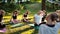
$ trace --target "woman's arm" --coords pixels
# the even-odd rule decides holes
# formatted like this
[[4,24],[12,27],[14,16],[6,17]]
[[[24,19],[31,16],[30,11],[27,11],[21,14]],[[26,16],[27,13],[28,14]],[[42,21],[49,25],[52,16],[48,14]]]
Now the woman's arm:
[[11,16],[10,21],[12,21],[12,17]]
[[12,20],[13,17],[12,16],[14,14],[12,14],[10,20],[11,22]]

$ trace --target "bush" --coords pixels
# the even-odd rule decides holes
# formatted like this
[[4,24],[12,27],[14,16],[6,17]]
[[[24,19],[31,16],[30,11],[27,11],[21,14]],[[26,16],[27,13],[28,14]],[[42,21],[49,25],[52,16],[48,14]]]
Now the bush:
[[49,10],[55,11],[56,10],[60,9],[60,6],[59,5],[54,3],[55,4],[48,2],[46,2],[46,9]]

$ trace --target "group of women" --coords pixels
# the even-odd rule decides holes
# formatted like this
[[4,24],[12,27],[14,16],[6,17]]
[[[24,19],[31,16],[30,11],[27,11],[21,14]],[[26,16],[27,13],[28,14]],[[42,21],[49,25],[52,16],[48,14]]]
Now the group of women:
[[[52,13],[47,15],[47,12],[44,10],[39,10],[34,16],[34,25],[37,29],[38,26],[38,34],[58,34],[58,31],[60,27],[60,10],[55,10],[57,11],[53,12]],[[17,17],[19,12],[16,10],[14,12],[13,10],[12,16],[10,20],[10,23],[14,24],[18,23],[22,21],[25,22],[29,22],[29,19],[27,19],[29,13],[28,9],[25,14],[24,12],[23,19],[21,20],[17,20]],[[0,30],[5,28],[6,27],[5,24],[2,23],[3,17],[5,13],[5,11],[4,10],[0,10]],[[3,24],[3,25],[2,26],[2,24]]]
[[[23,19],[21,20],[16,19],[19,17],[17,17],[19,13],[18,10],[14,10],[16,11],[13,11],[11,15],[12,15],[10,21],[9,19],[9,24],[16,24],[22,22],[29,22],[29,19],[27,17],[29,13],[28,9],[26,12],[26,13],[23,14]],[[0,31],[5,32],[6,31],[5,27],[6,29],[6,24],[4,24],[3,20],[4,22],[4,18],[3,18],[6,12],[4,10],[0,10]]]

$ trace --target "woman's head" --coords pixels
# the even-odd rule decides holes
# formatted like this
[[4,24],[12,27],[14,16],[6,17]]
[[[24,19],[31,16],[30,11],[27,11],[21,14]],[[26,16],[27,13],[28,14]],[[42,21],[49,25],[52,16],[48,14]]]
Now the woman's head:
[[44,13],[47,14],[46,10],[43,10]]
[[29,14],[31,12],[28,10],[26,10],[26,14]]
[[47,19],[46,18],[47,22],[53,23],[51,22],[56,22],[57,18],[58,20],[58,15],[55,13],[51,13],[53,14],[50,14],[46,17]]
[[14,14],[18,14],[18,11],[16,10],[12,13]]
[[4,10],[0,10],[0,14],[4,14],[6,12]]
[[43,10],[43,12],[46,12],[46,10]]
[[55,13],[51,14],[50,17],[51,21],[56,21],[58,19],[58,15]]
[[39,9],[38,14],[43,14],[44,13],[41,9],[40,11]]

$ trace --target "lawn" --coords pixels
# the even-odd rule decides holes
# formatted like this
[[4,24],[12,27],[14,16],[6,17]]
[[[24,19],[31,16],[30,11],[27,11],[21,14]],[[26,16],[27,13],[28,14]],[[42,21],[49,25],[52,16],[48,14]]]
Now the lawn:
[[[7,25],[6,29],[7,28],[6,34],[38,34],[38,31],[35,30],[34,27],[29,26],[28,24],[23,23],[21,24],[25,24],[24,25],[17,27],[13,28],[9,26],[13,26],[11,25]],[[11,17],[12,16],[4,16],[4,23],[7,24],[8,24]],[[20,15],[19,14],[18,19],[21,19],[22,17],[22,15]],[[29,18],[33,18],[33,16],[29,16]],[[30,20],[33,21],[33,20],[34,19]],[[59,31],[59,33],[60,33],[60,32]]]
[[[25,25],[19,27],[13,28],[9,27],[11,26],[13,25],[7,25],[7,29],[6,33],[11,34],[30,34],[34,33],[34,28],[28,25],[29,24],[21,23]],[[7,24],[8,24],[11,17],[12,16],[4,16],[4,23]],[[19,15],[18,18],[20,21],[22,17],[22,15]],[[33,16],[29,16],[29,18],[33,18]],[[32,20],[31,19],[31,21],[32,21]]]

